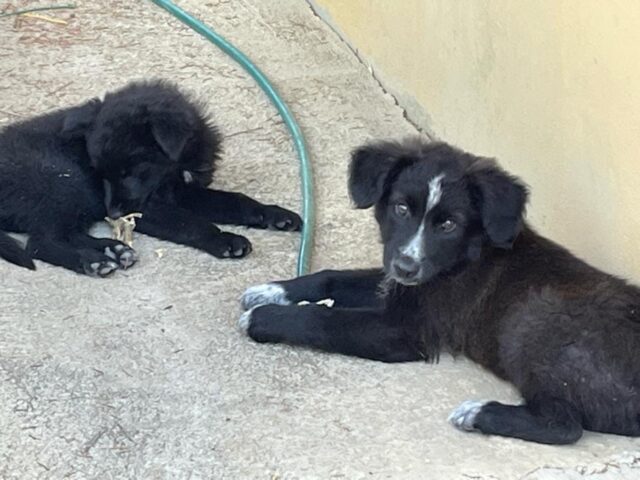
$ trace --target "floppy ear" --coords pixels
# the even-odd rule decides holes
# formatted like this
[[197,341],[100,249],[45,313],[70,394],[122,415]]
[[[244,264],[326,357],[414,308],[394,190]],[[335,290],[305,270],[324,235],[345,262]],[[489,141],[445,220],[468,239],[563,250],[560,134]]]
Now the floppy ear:
[[360,147],[353,152],[350,166],[349,185],[350,194],[357,208],[369,208],[381,198],[384,191],[384,187],[385,181],[391,169],[398,160],[397,149],[393,145],[387,144],[379,144]]
[[493,245],[499,248],[510,249],[521,230],[525,206],[527,199],[527,188],[515,177],[511,176],[491,162],[479,164],[482,165],[471,174],[472,182],[480,196],[482,222],[484,230]]
[[156,117],[152,119],[151,128],[154,138],[165,154],[173,161],[178,161],[191,135],[191,129],[183,122],[172,119],[160,117]]
[[62,129],[62,134],[68,137],[75,137],[84,135],[93,122],[101,106],[100,99],[94,98],[80,106],[69,109],[64,117]]

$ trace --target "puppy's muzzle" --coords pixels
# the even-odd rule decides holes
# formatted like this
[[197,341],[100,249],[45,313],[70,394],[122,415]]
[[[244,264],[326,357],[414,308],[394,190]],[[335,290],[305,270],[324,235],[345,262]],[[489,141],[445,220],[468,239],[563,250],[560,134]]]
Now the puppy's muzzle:
[[400,254],[393,260],[391,265],[392,269],[392,276],[400,283],[407,285],[414,285],[419,282],[421,271],[421,266],[419,262],[408,256]]

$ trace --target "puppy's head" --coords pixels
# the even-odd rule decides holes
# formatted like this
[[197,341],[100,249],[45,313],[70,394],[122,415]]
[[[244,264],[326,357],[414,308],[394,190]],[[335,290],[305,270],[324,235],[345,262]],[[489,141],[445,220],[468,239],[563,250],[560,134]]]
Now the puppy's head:
[[166,83],[157,82],[153,83],[135,83],[121,90],[107,94],[98,108],[85,110],[84,114],[69,118],[65,125],[65,129],[76,134],[84,134],[92,166],[103,180],[106,206],[109,216],[115,218],[127,213],[142,210],[144,205],[154,194],[170,196],[182,185],[196,183],[206,186],[210,183],[213,169],[213,162],[217,154],[220,141],[217,132],[208,125],[196,106],[191,103],[174,87]]
[[357,208],[367,208],[374,206],[384,246],[384,267],[388,276],[404,285],[417,285],[428,281],[480,257],[484,248],[510,249],[521,229],[527,192],[522,183],[502,170],[491,160],[475,157],[442,143],[425,143],[418,140],[404,143],[379,143],[361,147],[353,153],[350,171],[350,193]]

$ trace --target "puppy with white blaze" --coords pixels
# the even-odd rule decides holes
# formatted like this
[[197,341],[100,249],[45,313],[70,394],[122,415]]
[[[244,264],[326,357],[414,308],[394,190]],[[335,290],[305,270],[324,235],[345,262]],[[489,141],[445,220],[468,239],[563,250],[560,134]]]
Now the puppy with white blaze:
[[[549,444],[575,443],[586,430],[639,437],[640,431],[640,289],[590,266],[560,246],[536,233],[523,219],[527,193],[525,186],[488,159],[477,157],[442,143],[425,143],[417,140],[403,143],[376,143],[355,150],[350,169],[350,192],[357,208],[374,207],[384,246],[383,270],[325,271],[299,278],[252,287],[244,294],[240,325],[256,342],[280,342],[386,362],[437,361],[441,351],[464,355],[518,387],[524,402],[518,406],[495,402],[466,401],[451,413],[449,421],[459,429]],[[334,308],[317,305],[297,306],[300,300],[314,302],[327,298],[335,300]]]

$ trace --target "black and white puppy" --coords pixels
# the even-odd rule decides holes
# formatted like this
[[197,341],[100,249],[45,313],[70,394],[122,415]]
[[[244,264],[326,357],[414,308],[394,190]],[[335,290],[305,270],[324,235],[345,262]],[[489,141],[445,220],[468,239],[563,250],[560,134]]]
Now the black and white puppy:
[[[444,144],[413,143],[381,143],[363,147],[353,153],[349,188],[357,208],[374,207],[384,246],[383,270],[324,271],[301,278],[252,287],[243,296],[244,313],[239,324],[257,342],[282,342],[388,362],[437,360],[440,351],[463,354],[516,386],[525,400],[522,405],[467,401],[453,411],[449,419],[457,428],[551,444],[568,444],[580,439],[583,429],[633,436],[640,434],[640,289],[588,265],[563,248],[537,234],[522,221],[528,191],[520,181],[506,173],[491,160],[476,157]],[[336,300],[333,309],[318,305],[296,306],[301,299],[314,302],[327,298]]]
[[94,99],[80,106],[60,110],[5,127],[0,132],[0,230],[30,234],[26,251],[5,233],[0,232],[0,257],[19,265],[34,269],[34,258],[78,272],[104,277],[119,268],[127,268],[136,261],[135,251],[115,240],[93,238],[87,234],[89,227],[106,216],[117,218],[124,214],[139,212],[144,215],[138,222],[137,231],[162,239],[200,249],[220,258],[240,258],[251,252],[251,244],[245,237],[221,231],[214,223],[243,225],[281,230],[300,230],[301,220],[297,214],[274,205],[264,205],[242,194],[208,189],[221,148],[221,136],[205,115],[202,108],[171,84],[163,81],[131,83],[120,90],[107,94],[103,100]]

